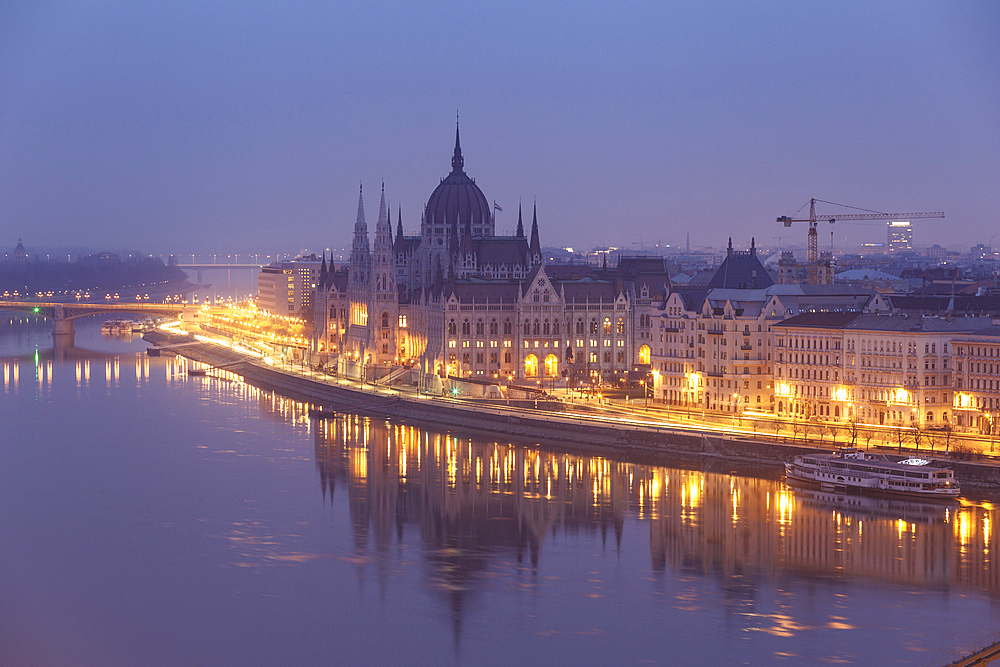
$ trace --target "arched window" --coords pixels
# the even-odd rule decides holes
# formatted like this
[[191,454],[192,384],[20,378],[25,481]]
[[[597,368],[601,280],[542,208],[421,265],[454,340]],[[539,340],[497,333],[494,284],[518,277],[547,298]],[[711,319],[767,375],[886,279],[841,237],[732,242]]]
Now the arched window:
[[457,331],[456,323],[453,319],[448,321],[448,335],[456,335]]
[[529,320],[525,320],[523,326],[523,334],[526,335],[530,335],[530,322]]
[[540,328],[540,323],[538,319],[534,319],[533,330],[533,334],[538,336]]
[[835,418],[840,418],[840,406],[835,406],[834,410],[834,414]]
[[381,316],[381,328],[389,328],[389,316],[388,312],[383,312]]
[[512,332],[512,325],[511,321],[508,319],[504,321],[504,329],[503,333],[506,335],[510,335]]
[[616,325],[616,333],[620,335],[624,334],[624,321],[622,318],[618,318]]
[[603,333],[606,335],[610,335],[612,332],[612,324],[610,318],[605,318],[603,325]]
[[498,331],[497,321],[495,319],[490,321],[489,333],[492,335],[497,335]]
[[934,419],[934,415],[932,411],[928,411],[926,415],[926,420],[931,423]]
[[560,331],[559,321],[557,320],[553,322],[553,329],[552,333],[555,335],[559,335]]
[[470,328],[471,330],[469,319],[468,321],[467,319],[463,321],[462,326],[462,331],[463,335],[469,335],[470,333]]
[[584,323],[582,319],[578,319],[576,323],[576,333],[579,334],[583,334],[584,332]]
[[544,335],[549,335],[550,333],[550,324],[548,320],[545,320],[543,324],[543,331]]
[[481,336],[484,332],[484,324],[483,320],[479,319],[481,320],[477,320],[476,327],[476,334]]
[[590,333],[595,336],[598,332],[598,323],[596,319],[592,319],[590,323]]

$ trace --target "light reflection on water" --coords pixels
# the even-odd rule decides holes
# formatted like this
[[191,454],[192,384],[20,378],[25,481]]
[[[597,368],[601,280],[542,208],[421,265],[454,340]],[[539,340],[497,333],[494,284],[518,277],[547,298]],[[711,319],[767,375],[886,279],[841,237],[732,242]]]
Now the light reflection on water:
[[104,342],[97,352],[82,346],[93,332],[83,327],[75,351],[56,360],[40,335],[6,343],[2,366],[0,477],[0,646],[15,646],[11,655],[49,658],[41,664],[326,664],[331,658],[366,663],[435,661],[460,664],[561,663],[755,664],[821,662],[921,664],[996,627],[1000,589],[996,564],[995,508],[990,502],[934,505],[793,490],[774,480],[593,457],[344,414],[327,421],[310,420],[307,405],[247,385],[234,376],[190,378],[186,359],[145,357],[140,342]]

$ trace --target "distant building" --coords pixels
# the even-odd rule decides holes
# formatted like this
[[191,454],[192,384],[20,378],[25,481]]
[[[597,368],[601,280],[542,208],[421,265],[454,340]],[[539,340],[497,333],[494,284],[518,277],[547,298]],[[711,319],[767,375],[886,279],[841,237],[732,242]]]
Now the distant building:
[[16,246],[11,255],[11,261],[16,265],[25,265],[28,261],[28,253],[24,247],[21,239],[19,238]]
[[974,261],[983,261],[994,257],[991,247],[983,244],[978,244],[970,249],[970,258]]
[[263,267],[258,275],[258,308],[273,314],[286,316],[311,315],[313,293],[319,281],[322,262],[313,256],[289,261],[275,262]]
[[935,244],[927,248],[926,253],[929,258],[938,260],[942,259],[946,257],[948,252],[946,248],[937,244]]
[[912,224],[908,221],[894,221],[887,224],[887,248],[890,253],[909,251],[913,251],[912,236]]

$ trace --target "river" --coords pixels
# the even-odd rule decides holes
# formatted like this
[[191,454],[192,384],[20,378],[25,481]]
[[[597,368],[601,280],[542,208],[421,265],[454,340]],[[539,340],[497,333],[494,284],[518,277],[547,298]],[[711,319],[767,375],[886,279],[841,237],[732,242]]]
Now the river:
[[884,501],[793,491],[777,481],[716,470],[705,472],[599,457],[346,414],[322,423],[309,419],[306,406],[231,378],[189,377],[185,359],[145,357],[142,341],[102,337],[97,319],[78,321],[75,346],[54,351],[46,321],[4,312],[0,322],[0,664],[37,665],[602,664],[924,664],[999,627],[1000,589],[994,504],[982,499],[951,506]]

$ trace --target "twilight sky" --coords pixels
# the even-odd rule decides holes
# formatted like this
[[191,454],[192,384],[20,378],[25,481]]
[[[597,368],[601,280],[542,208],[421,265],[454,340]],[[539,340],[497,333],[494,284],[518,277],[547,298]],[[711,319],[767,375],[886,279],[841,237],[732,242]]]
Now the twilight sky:
[[[804,226],[786,230],[774,221],[813,197],[881,211],[946,211],[947,220],[916,223],[915,244],[938,243],[964,249],[1000,233],[1000,3],[931,1],[609,2],[291,2],[10,0],[0,3],[0,248],[7,250],[22,236],[27,246],[83,245],[151,252],[280,252],[350,246],[359,182],[365,186],[368,221],[373,232],[381,180],[394,212],[401,203],[405,230],[416,233],[423,203],[450,168],[456,109],[460,114],[466,171],[499,206],[497,231],[513,231],[519,201],[537,200],[543,245],[683,244],[689,232],[692,246],[734,244],[804,244]],[[884,225],[837,225],[837,245],[884,240]],[[828,226],[820,229],[821,249],[830,246]]]

